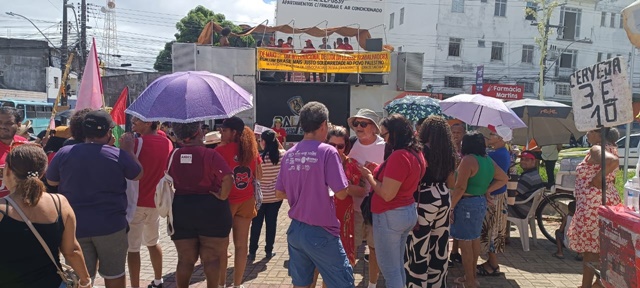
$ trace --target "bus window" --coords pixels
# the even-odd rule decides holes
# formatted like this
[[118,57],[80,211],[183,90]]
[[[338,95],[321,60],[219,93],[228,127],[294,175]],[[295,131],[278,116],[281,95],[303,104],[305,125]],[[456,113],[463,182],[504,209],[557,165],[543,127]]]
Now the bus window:
[[11,101],[0,101],[0,107],[15,107],[15,103]]
[[25,118],[25,105],[23,104],[18,104],[16,107],[19,111],[23,118]]
[[26,118],[37,118],[36,107],[37,106],[31,105],[26,105]]
[[46,118],[50,116],[51,114],[50,110],[48,113],[47,108],[49,107],[45,106],[39,105],[37,106],[35,106],[37,111],[36,110],[36,114],[37,118]]

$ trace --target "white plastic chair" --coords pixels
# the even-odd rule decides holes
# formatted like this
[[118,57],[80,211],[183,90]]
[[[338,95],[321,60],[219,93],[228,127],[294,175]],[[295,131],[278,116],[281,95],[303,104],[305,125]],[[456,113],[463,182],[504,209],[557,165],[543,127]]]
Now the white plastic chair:
[[527,229],[527,225],[529,226],[533,238],[534,244],[537,244],[537,236],[535,218],[535,213],[542,199],[542,194],[545,188],[541,188],[536,191],[528,198],[522,201],[516,201],[515,204],[524,204],[533,200],[531,208],[526,218],[524,219],[513,217],[509,217],[506,219],[510,222],[515,224],[519,232],[522,245],[524,251],[530,251],[529,244],[529,229]]
[[559,171],[556,173],[555,184],[550,190],[551,194],[556,193],[556,189],[572,192],[575,190],[575,179],[577,175],[577,173],[574,169],[574,171]]

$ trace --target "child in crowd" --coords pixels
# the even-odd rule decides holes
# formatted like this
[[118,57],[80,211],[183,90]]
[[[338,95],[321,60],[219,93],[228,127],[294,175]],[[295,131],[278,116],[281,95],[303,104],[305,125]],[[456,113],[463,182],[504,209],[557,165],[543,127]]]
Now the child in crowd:
[[[571,201],[568,205],[568,214],[563,217],[561,226],[555,232],[557,251],[552,256],[559,259],[564,259],[563,249],[563,245],[565,247],[569,247],[569,240],[566,236],[567,231],[572,219],[576,209],[576,205],[575,201]],[[578,261],[582,261],[582,257],[580,253],[574,258]]]

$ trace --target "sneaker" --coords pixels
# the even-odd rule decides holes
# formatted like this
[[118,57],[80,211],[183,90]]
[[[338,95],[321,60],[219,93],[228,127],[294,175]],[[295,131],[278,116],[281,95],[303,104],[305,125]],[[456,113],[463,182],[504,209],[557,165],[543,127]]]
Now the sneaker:
[[363,258],[366,263],[369,263],[369,254],[365,254]]
[[450,259],[455,262],[460,263],[462,263],[462,259],[461,254],[457,253],[451,253],[450,255]]
[[256,255],[254,254],[250,254],[247,256],[247,260],[252,262],[255,261],[256,257]]
[[161,288],[163,287],[163,283],[161,283],[158,285],[156,285],[154,281],[150,281],[152,282],[148,285],[148,288]]
[[269,259],[270,259],[276,256],[276,253],[274,252],[270,253],[266,253],[266,258]]

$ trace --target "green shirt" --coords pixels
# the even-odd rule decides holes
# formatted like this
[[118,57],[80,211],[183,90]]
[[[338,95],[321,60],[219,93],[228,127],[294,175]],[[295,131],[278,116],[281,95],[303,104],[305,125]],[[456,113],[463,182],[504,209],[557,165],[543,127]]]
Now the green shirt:
[[466,194],[477,196],[483,195],[487,192],[488,188],[494,177],[494,173],[495,173],[493,161],[489,156],[483,156],[473,155],[477,161],[479,169],[475,175],[469,178],[466,190]]

